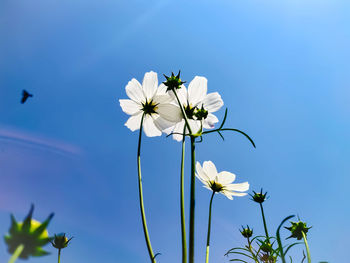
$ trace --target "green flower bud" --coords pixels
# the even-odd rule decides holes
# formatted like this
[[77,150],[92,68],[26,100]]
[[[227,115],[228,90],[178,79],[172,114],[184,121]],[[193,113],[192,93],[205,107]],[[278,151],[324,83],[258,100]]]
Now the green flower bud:
[[300,221],[298,222],[291,222],[290,221],[291,225],[290,227],[284,227],[291,232],[291,236],[287,237],[290,238],[297,238],[297,240],[301,240],[303,237],[302,233],[303,231],[306,237],[306,234],[311,227],[307,227],[305,222]]
[[52,218],[54,214],[50,214],[48,218],[42,223],[32,219],[33,209],[34,211],[34,206],[32,205],[30,210],[23,222],[17,222],[13,215],[11,213],[11,225],[8,234],[4,238],[6,243],[8,247],[8,253],[13,254],[18,246],[22,245],[25,247],[18,258],[26,259],[30,256],[38,257],[50,254],[41,248],[51,241],[51,239],[48,234],[47,227]]
[[240,234],[241,233],[243,237],[248,238],[250,238],[253,234],[253,230],[249,228],[248,224],[246,228],[245,229],[242,225],[242,230],[240,230]]
[[252,198],[252,200],[258,203],[262,203],[267,199],[266,197],[267,193],[266,191],[263,195],[263,190],[262,188],[260,194],[259,192],[257,193],[254,191],[253,190],[254,195],[250,194],[250,195]]
[[65,233],[62,233],[55,235],[54,239],[51,242],[52,246],[58,249],[62,249],[67,247],[69,242],[70,242],[73,237],[72,236],[69,240],[65,235]]
[[261,258],[259,259],[263,262],[270,263],[275,263],[277,259],[277,256],[276,256],[272,254],[266,253],[262,253],[259,257]]
[[194,114],[198,121],[199,120],[206,119],[208,115],[208,111],[203,108],[203,104],[201,108],[202,109],[197,109]]
[[272,245],[267,239],[264,241],[259,241],[261,242],[260,247],[260,249],[264,252],[268,253],[272,253],[273,251]]
[[180,89],[182,84],[186,83],[182,81],[181,82],[180,75],[180,70],[178,74],[176,77],[172,71],[172,73],[170,77],[169,77],[164,74],[163,74],[166,79],[166,81],[162,83],[167,86],[167,91],[170,91],[176,89]]

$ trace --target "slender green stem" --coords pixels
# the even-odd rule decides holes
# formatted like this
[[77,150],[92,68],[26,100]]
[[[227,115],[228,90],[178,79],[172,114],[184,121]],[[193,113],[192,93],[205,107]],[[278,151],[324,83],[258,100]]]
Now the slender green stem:
[[177,94],[176,90],[174,88],[173,90],[174,94],[176,98],[180,108],[185,121],[185,123],[188,129],[190,134],[192,135],[193,133],[189,124],[188,117],[187,119],[187,114],[186,114],[182,104],[181,103]]
[[266,237],[269,243],[269,236],[266,223],[264,212],[262,203],[259,203],[261,210],[261,212],[263,220],[264,228],[266,236]]
[[[181,170],[180,189],[180,196],[181,216],[181,224],[182,242],[182,261],[183,263],[187,263],[187,251],[186,232],[185,212],[184,193],[184,168],[185,148],[185,135],[183,137],[182,143],[182,147],[181,166]],[[186,130],[184,127],[184,134],[183,132],[184,135]]]
[[20,244],[16,249],[14,253],[12,255],[9,261],[7,262],[10,263],[14,263],[20,255],[22,252],[24,248],[24,245],[22,244]]
[[[187,127],[189,131],[191,138],[191,180],[190,201],[190,227],[189,232],[190,230],[189,237],[189,263],[194,263],[194,240],[195,228],[194,230],[195,222],[195,136],[193,136],[193,133],[191,128],[186,114],[182,104],[181,103],[175,89],[173,89],[174,94],[176,98],[182,113],[183,117],[185,121],[185,127]],[[186,129],[183,130],[186,131]]]
[[255,263],[259,263],[257,258],[253,251],[251,244],[250,238],[248,236],[247,238],[248,246],[248,250],[249,250],[251,254],[254,259]]
[[191,136],[191,177],[190,204],[190,224],[189,245],[189,263],[194,263],[194,249],[195,229],[195,137]]
[[308,244],[306,236],[304,232],[302,231],[301,230],[303,237],[303,238],[305,245],[307,253],[307,255],[308,263],[311,263],[311,257]]
[[213,191],[210,201],[209,208],[208,226],[207,234],[207,238],[206,255],[206,261],[204,262],[208,263],[209,261],[209,256],[210,240],[211,223],[212,204],[213,198],[214,198],[215,192]]
[[60,263],[60,261],[61,249],[58,249],[58,263]]
[[144,208],[143,197],[142,183],[141,168],[141,162],[140,157],[141,149],[142,129],[143,126],[144,114],[141,119],[140,129],[139,134],[138,147],[137,156],[138,176],[139,196],[140,207],[142,218],[142,222],[145,239],[147,246],[148,252],[152,263],[156,262],[154,254],[152,249],[151,242],[149,237],[146,219]]

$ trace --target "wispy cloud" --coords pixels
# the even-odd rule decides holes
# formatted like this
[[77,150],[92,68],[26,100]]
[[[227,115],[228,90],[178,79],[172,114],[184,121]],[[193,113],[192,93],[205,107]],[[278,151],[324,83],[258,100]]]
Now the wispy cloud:
[[49,151],[65,155],[69,154],[70,155],[78,155],[83,151],[79,147],[52,138],[48,138],[41,135],[36,134],[32,134],[26,131],[16,129],[12,127],[0,127],[0,141],[10,141],[14,143],[24,145],[28,147],[33,147],[39,149],[49,150]]

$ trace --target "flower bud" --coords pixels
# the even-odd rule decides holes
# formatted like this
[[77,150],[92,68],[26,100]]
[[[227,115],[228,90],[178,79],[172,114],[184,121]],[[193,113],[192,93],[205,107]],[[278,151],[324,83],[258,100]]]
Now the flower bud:
[[267,239],[264,241],[259,241],[261,242],[260,247],[260,249],[264,252],[268,253],[272,253],[273,251],[272,245]]
[[240,230],[240,234],[241,233],[243,237],[248,238],[250,238],[253,234],[253,230],[249,228],[248,224],[246,228],[245,229],[242,225],[242,230]]
[[166,87],[167,85],[167,91],[175,90],[176,89],[180,89],[182,84],[186,83],[182,81],[181,82],[180,75],[180,70],[178,74],[176,77],[172,71],[172,73],[170,77],[169,77],[164,74],[163,74],[166,79],[165,83],[164,81],[163,83]]
[[208,111],[203,108],[203,104],[201,108],[202,109],[196,109],[196,112],[195,110],[194,115],[198,121],[199,120],[206,119],[208,115]]
[[291,225],[290,227],[284,227],[291,232],[291,236],[287,237],[290,238],[297,238],[297,240],[301,240],[303,237],[302,233],[303,231],[306,237],[306,234],[311,227],[307,227],[305,222],[300,221],[298,222],[291,222],[290,221]]
[[17,222],[13,215],[11,215],[11,225],[8,234],[4,237],[10,254],[13,254],[18,246],[22,245],[24,246],[23,250],[19,256],[22,259],[26,259],[30,256],[36,256],[34,257],[42,256],[50,254],[42,249],[43,246],[50,242],[51,238],[49,237],[47,229],[46,229],[54,214],[50,214],[48,218],[42,223],[32,219],[33,209],[34,211],[34,206],[32,205],[30,210],[23,222]]
[[257,193],[254,191],[253,190],[254,195],[250,194],[250,195],[252,198],[252,200],[256,202],[261,204],[262,203],[267,199],[266,197],[267,193],[266,191],[263,195],[263,191],[262,188],[260,194],[259,192]]
[[73,238],[72,236],[69,240],[65,235],[65,233],[61,233],[59,234],[55,235],[55,236],[52,242],[51,243],[53,246],[54,247],[58,249],[62,249],[68,246],[68,244],[71,240]]

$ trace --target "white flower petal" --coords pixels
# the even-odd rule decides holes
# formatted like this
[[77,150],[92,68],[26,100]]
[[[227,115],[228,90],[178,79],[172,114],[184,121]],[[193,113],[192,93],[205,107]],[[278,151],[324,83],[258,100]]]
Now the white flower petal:
[[203,101],[206,96],[207,92],[207,79],[204,77],[196,76],[190,83],[188,89],[188,101],[193,105],[191,106],[195,106],[199,103]]
[[153,117],[148,114],[144,117],[143,127],[144,131],[146,135],[146,136],[150,137],[161,136],[162,132],[158,129],[154,123],[154,121]]
[[233,200],[232,194],[228,191],[224,191],[226,190],[220,192],[228,198],[228,199]]
[[141,112],[138,114],[134,115],[129,118],[125,124],[125,126],[129,128],[132,131],[138,130],[140,128],[142,116],[144,114]]
[[182,141],[183,137],[184,128],[185,122],[184,120],[181,120],[181,122],[177,123],[174,128],[173,132],[174,134],[173,133],[173,138],[177,141]]
[[198,161],[196,164],[196,169],[197,173],[196,175],[204,184],[208,184],[209,181],[210,183],[210,179],[207,175],[203,170],[202,167]]
[[[193,133],[195,134],[201,131],[201,122],[197,120],[189,119],[188,121],[190,126]],[[187,126],[186,129],[187,133],[189,133]]]
[[[155,104],[172,103],[174,102],[172,97],[167,94],[163,94],[161,95],[157,95],[153,96],[153,101]],[[176,104],[177,106],[177,103]]]
[[180,109],[178,106],[168,103],[158,104],[156,111],[161,117],[169,121],[174,123],[174,124],[181,121],[182,119],[182,114]]
[[241,192],[248,191],[249,189],[249,183],[247,182],[243,182],[245,183],[232,184],[228,184],[230,185],[225,186],[225,189],[231,191],[237,191]]
[[159,86],[156,94],[159,95],[163,95],[167,94],[167,86],[163,84],[165,83],[161,83]]
[[213,126],[220,121],[218,119],[214,114],[210,113],[209,113],[207,117],[203,122],[203,128],[207,129],[211,129],[215,127]]
[[233,182],[235,180],[236,176],[235,174],[225,171],[221,171],[223,172],[220,172],[218,178],[219,176],[219,180],[218,182],[224,186],[229,184]]
[[[188,93],[186,88],[183,84],[180,89],[176,89],[176,93],[180,101],[180,102],[184,107],[187,106],[188,98]],[[173,91],[169,91],[168,94],[172,97],[174,102],[178,105],[178,102],[175,95]]]
[[245,196],[248,194],[246,193],[240,193],[234,192],[230,192],[231,195],[240,197]]
[[127,99],[120,99],[119,101],[122,109],[125,113],[129,115],[133,115],[142,110],[142,108],[141,104],[135,102],[135,101]]
[[154,122],[157,128],[163,132],[167,134],[171,133],[173,129],[174,125],[174,123],[167,120],[159,116],[159,117],[154,120]]
[[203,164],[203,169],[206,174],[210,179],[211,180],[215,180],[216,177],[218,173],[217,174],[217,170],[214,164],[212,163],[214,162],[209,161],[205,161]]
[[203,100],[203,106],[205,110],[208,110],[208,112],[215,112],[219,110],[223,105],[224,104],[219,93],[215,92],[214,93],[210,93],[206,95],[206,96]]
[[211,191],[212,191],[212,190],[208,184],[204,184],[206,185],[202,186]]
[[141,84],[134,78],[130,81],[129,81],[125,89],[128,96],[131,99],[137,103],[140,103],[145,101],[145,98],[143,93]]
[[157,73],[156,73],[152,71],[151,72],[147,72],[144,76],[143,83],[142,85],[145,96],[148,100],[149,101],[152,99],[158,87],[158,82]]

